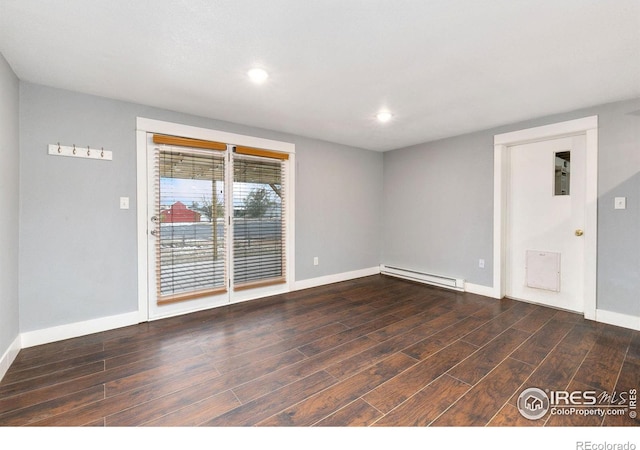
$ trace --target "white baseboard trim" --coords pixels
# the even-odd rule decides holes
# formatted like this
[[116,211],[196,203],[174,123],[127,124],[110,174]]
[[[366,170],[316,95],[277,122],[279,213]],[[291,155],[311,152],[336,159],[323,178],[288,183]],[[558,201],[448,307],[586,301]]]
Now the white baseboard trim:
[[0,359],[0,380],[1,382],[6,373],[18,354],[21,348],[21,337],[19,334],[16,338],[5,352]]
[[469,292],[470,293],[484,296],[493,298],[500,299],[499,295],[498,295],[493,287],[491,287],[465,282],[464,288],[465,292]]
[[68,324],[49,328],[22,333],[21,338],[22,348],[26,348],[34,346],[86,335],[109,330],[137,324],[139,323],[139,311],[124,314]]
[[295,282],[294,286],[294,290],[301,290],[320,286],[349,280],[369,276],[380,274],[380,269],[379,265],[374,267],[336,274],[315,278],[298,281]]
[[596,309],[596,321],[634,330],[640,331],[640,317],[619,313],[604,310]]
[[[22,333],[18,345],[18,351],[20,348],[26,348],[72,338],[137,324],[140,322],[140,316],[138,311],[134,312],[101,318]],[[380,274],[380,270],[379,266],[306,280],[298,281],[293,284],[293,290],[300,290],[372,275]]]

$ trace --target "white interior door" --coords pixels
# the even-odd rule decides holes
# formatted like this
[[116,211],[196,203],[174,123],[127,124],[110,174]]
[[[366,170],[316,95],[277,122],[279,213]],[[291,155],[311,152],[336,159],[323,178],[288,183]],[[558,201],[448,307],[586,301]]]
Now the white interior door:
[[508,297],[578,312],[584,312],[584,238],[586,195],[586,142],[585,135],[576,136],[512,146],[508,148],[509,166],[509,176],[507,202],[506,292]]

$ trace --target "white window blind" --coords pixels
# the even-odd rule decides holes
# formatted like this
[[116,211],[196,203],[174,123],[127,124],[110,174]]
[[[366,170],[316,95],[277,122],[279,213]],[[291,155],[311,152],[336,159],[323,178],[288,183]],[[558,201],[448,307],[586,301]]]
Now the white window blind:
[[162,146],[157,149],[156,170],[156,203],[155,220],[157,224],[156,233],[156,273],[159,304],[206,296],[226,291],[227,279],[226,269],[225,202],[225,153],[221,151],[205,150],[168,146]]
[[233,228],[234,232],[233,251],[233,271],[234,289],[239,290],[286,282],[286,261],[285,242],[286,228],[285,170],[286,158],[267,157],[235,153],[233,163]]

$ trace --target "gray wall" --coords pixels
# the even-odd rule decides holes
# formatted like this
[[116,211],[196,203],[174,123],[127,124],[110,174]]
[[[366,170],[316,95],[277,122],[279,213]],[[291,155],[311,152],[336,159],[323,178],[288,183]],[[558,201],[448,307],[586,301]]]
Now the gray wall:
[[[346,147],[311,141],[301,141],[305,143],[296,148],[298,165],[296,184],[296,278],[301,280],[378,266],[380,261],[382,186],[382,154],[366,150],[356,150]],[[319,257],[319,266],[313,266],[313,256]]]
[[[494,129],[387,152],[384,156],[383,234],[382,263],[424,270],[440,274],[460,277],[470,282],[486,286],[492,286],[493,212],[493,135],[593,115],[599,116],[598,231],[598,309],[640,316],[640,238],[637,232],[640,222],[640,99],[613,103],[510,125]],[[627,197],[627,210],[613,210],[613,198],[617,196]],[[485,269],[478,269],[478,258],[486,259]]]
[[[477,133],[433,142],[384,153],[383,233],[384,237],[382,262],[387,265],[424,271],[431,273],[462,278],[469,282],[487,286],[492,285],[491,263],[492,259],[493,207],[493,136],[486,133]],[[485,258],[485,269],[478,269],[478,258]]]
[[[21,230],[20,235],[20,330],[25,332],[129,312],[137,311],[136,186],[136,142],[135,129],[137,116],[296,143],[296,279],[300,280],[376,266],[379,262],[382,155],[335,144],[223,122],[21,82],[20,93]],[[64,145],[100,147],[113,151],[113,162],[48,156],[47,146],[58,142]],[[119,210],[119,196],[130,196],[131,210]],[[313,256],[320,257],[320,266],[313,266]]]
[[[640,99],[633,101],[605,105],[596,109],[599,118],[598,228],[598,309],[640,316],[640,215]],[[614,210],[614,197],[627,197],[627,210]]]
[[[137,310],[135,118],[139,116],[296,143],[296,277],[297,281],[371,267],[383,262],[461,277],[475,284],[490,286],[492,279],[493,134],[597,114],[600,120],[598,308],[626,314],[640,315],[639,237],[635,232],[639,224],[640,160],[640,99],[590,108],[420,145],[381,154],[325,142],[20,82],[20,332],[30,331]],[[46,154],[47,144],[56,143],[108,148],[114,152],[113,162],[107,162],[51,157]],[[2,70],[2,86],[9,86],[12,100],[2,103],[2,112],[16,123],[15,90],[17,81],[6,64]],[[0,340],[15,338],[16,303],[2,299],[1,323],[9,338],[0,333]],[[19,142],[10,121],[2,120],[2,146]],[[614,196],[627,196],[628,208],[624,211],[613,211]],[[3,197],[16,211],[15,169],[13,185]],[[3,245],[17,230],[16,222],[0,235]],[[119,210],[118,197],[131,197],[131,210]],[[15,285],[15,270],[1,282]],[[478,258],[486,259],[486,269],[477,268]],[[2,258],[15,268],[17,257]],[[313,266],[313,256],[320,258],[320,266]]]
[[19,97],[19,83],[17,78],[1,53],[0,56],[0,154],[2,158],[0,165],[0,204],[2,208],[2,218],[0,218],[0,359],[19,334],[18,263],[19,209],[18,205],[19,193],[19,132],[18,119]]

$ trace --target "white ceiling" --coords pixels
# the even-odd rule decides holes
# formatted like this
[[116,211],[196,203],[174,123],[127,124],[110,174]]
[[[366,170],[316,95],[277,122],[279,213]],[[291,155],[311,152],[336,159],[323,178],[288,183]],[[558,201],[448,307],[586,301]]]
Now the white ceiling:
[[[392,149],[541,116],[640,96],[640,0],[165,0],[0,0],[0,50],[20,80],[118,99],[380,151]],[[256,86],[247,81],[246,71],[257,64],[271,73],[265,85]],[[390,123],[377,124],[374,114],[385,107],[395,114]]]

